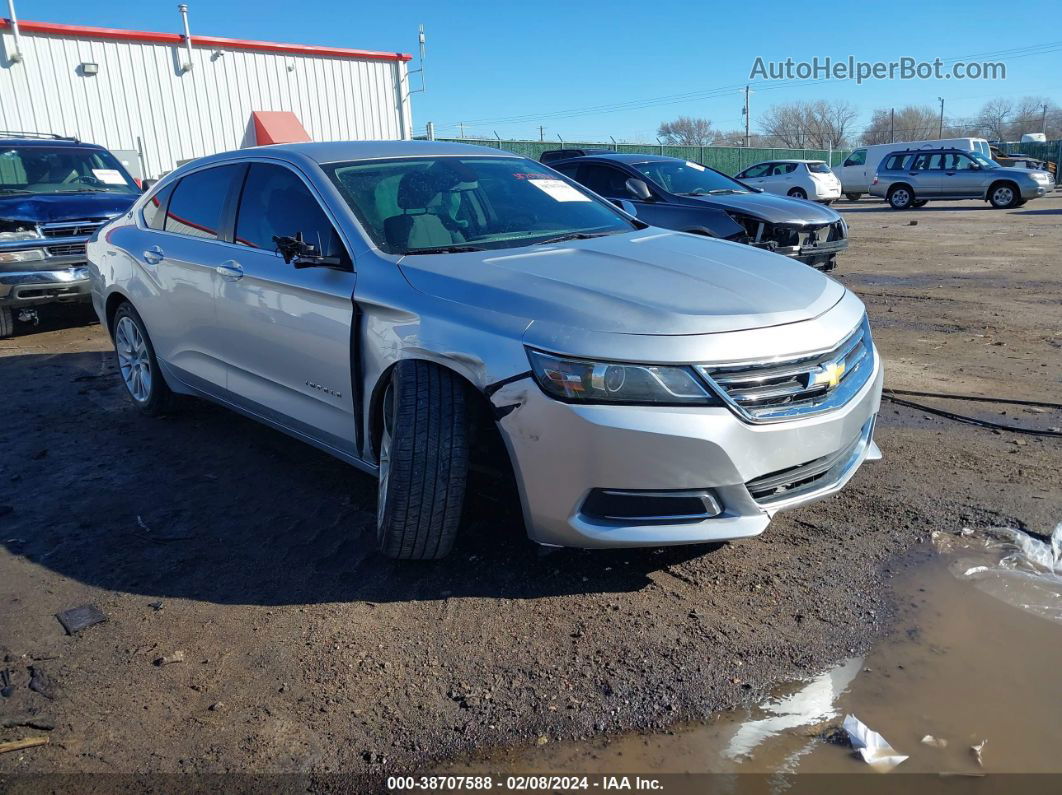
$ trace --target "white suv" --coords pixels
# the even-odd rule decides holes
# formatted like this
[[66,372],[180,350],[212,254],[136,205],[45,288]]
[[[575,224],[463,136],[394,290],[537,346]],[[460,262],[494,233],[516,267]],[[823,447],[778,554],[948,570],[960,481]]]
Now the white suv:
[[93,302],[114,341],[123,380],[134,403],[148,415],[168,411],[175,393],[207,397],[316,446],[379,479],[378,538],[382,552],[401,559],[445,556],[458,529],[470,465],[493,438],[519,489],[529,536],[540,544],[597,547],[711,542],[757,535],[777,510],[837,492],[865,459],[880,456],[871,438],[881,393],[882,369],[861,302],[838,282],[787,258],[751,247],[647,226],[540,163],[493,149],[429,142],[289,144],[217,155],[189,163],[166,177],[129,212],[107,225],[89,247]]

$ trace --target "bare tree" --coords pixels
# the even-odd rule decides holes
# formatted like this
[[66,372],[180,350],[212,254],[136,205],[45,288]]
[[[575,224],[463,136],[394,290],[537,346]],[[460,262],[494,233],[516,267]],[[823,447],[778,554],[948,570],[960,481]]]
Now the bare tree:
[[877,109],[873,111],[871,122],[864,131],[861,137],[861,144],[866,145],[933,139],[937,136],[939,124],[938,112],[931,106],[919,106],[909,105],[895,111],[894,117],[891,109]]
[[656,134],[668,144],[674,145],[699,146],[711,144],[715,139],[717,135],[708,119],[682,116],[673,121],[661,123]]
[[1009,98],[997,98],[984,103],[977,117],[977,124],[982,135],[991,140],[1006,140],[1009,132],[1014,111],[1014,104]]
[[[743,128],[717,133],[712,142],[713,145],[722,146],[739,146],[743,147],[745,144],[745,132]],[[771,145],[768,139],[764,136],[753,132],[749,137],[749,143],[750,147],[768,147]]]
[[823,100],[810,102],[795,102],[772,106],[761,118],[760,127],[767,136],[785,146],[796,148],[824,148],[842,149],[846,143],[851,126],[859,114],[853,105],[844,101],[830,102]]
[[1045,132],[1049,141],[1059,137],[1060,133],[1059,121],[1062,116],[1062,109],[1053,101],[1046,97],[1040,96],[1026,96],[1017,102],[1012,113],[1012,119],[1008,132],[1007,140],[1020,141],[1022,134]]

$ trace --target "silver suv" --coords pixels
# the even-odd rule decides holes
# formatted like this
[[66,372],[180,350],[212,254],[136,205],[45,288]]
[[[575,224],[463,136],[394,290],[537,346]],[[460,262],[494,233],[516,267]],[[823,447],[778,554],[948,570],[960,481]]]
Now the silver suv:
[[885,198],[894,209],[919,208],[931,200],[981,198],[1001,209],[1021,206],[1031,199],[1041,197],[1053,189],[1052,177],[1048,172],[1001,166],[981,153],[950,148],[902,150],[890,154],[883,159],[871,184],[870,194]]
[[401,559],[445,556],[458,529],[470,468],[493,439],[517,485],[530,538],[542,544],[599,547],[711,542],[758,535],[776,511],[838,492],[865,459],[881,456],[871,438],[880,399],[882,369],[861,302],[839,283],[786,257],[745,246],[647,226],[540,163],[492,149],[426,142],[290,144],[217,155],[189,163],[166,177],[129,212],[107,225],[88,246],[94,306],[113,338],[122,377],[133,402],[147,415],[169,411],[175,394],[204,396],[304,440],[378,478],[378,541],[383,553]]

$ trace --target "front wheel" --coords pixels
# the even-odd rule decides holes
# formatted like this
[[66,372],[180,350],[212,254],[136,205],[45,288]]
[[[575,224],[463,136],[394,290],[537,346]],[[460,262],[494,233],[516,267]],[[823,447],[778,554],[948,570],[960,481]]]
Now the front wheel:
[[469,466],[469,412],[464,384],[454,373],[430,363],[421,361],[402,361],[395,367],[382,399],[379,451],[379,477],[377,519],[377,540],[381,553],[393,559],[426,560],[444,558],[453,546],[460,522]]
[[993,207],[999,209],[1008,209],[1014,207],[1021,198],[1020,194],[1016,189],[1014,185],[1010,183],[999,183],[991,188],[989,192],[989,200]]
[[118,309],[114,317],[114,344],[120,373],[128,394],[138,409],[149,416],[157,416],[173,410],[175,398],[162,376],[154,349],[142,320],[130,303],[123,303]]
[[851,201],[857,201],[861,198],[862,194],[860,193],[845,193],[845,198]]
[[891,207],[898,210],[908,209],[914,203],[915,199],[913,192],[905,186],[901,186],[891,190],[888,195],[887,199]]
[[807,199],[807,192],[800,188],[794,188],[789,190],[787,194],[789,197],[801,199]]

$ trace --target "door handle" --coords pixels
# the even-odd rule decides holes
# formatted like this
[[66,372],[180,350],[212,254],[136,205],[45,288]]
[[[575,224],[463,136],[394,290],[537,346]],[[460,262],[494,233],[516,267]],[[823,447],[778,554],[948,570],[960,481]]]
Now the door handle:
[[229,260],[216,267],[216,272],[228,281],[237,281],[243,278],[244,274],[243,268],[235,260]]
[[164,251],[157,245],[145,250],[142,254],[143,258],[148,264],[155,265],[159,263],[164,257]]

